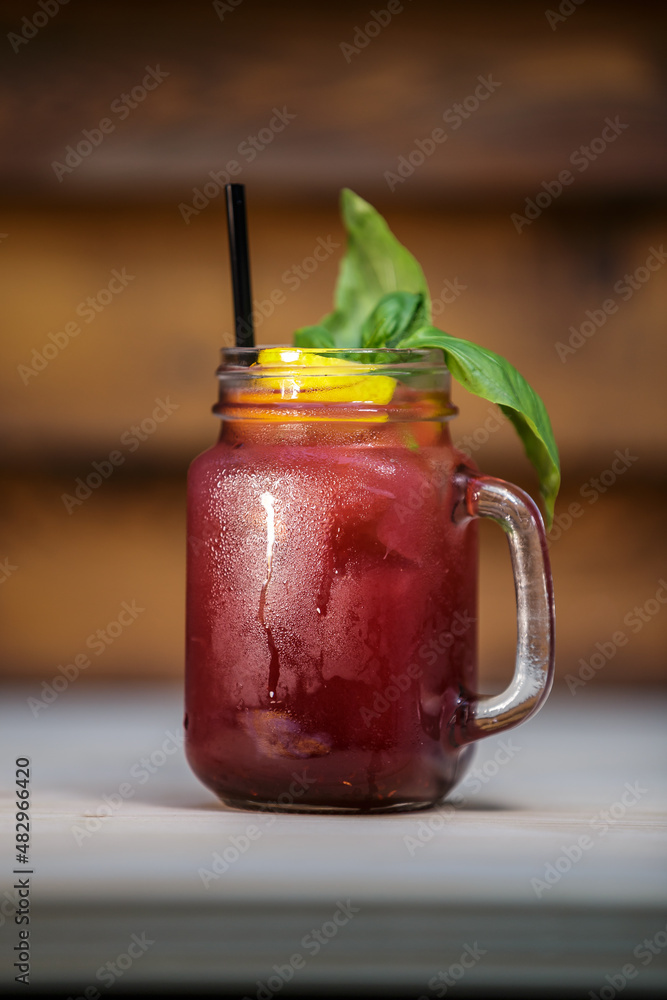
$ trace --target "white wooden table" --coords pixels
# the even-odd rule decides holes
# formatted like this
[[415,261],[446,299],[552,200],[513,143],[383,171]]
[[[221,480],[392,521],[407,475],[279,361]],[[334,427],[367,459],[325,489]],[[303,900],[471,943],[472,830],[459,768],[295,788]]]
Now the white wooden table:
[[[513,995],[526,991],[572,996],[653,995],[667,990],[667,881],[665,812],[666,695],[609,694],[592,682],[586,691],[552,698],[538,717],[507,736],[480,743],[475,764],[481,770],[463,784],[464,805],[419,813],[359,818],[251,813],[224,809],[190,772],[180,750],[181,692],[172,688],[106,689],[73,685],[35,719],[25,700],[36,690],[4,689],[1,725],[3,790],[13,788],[15,758],[31,757],[30,949],[32,987],[56,987],[62,996],[105,996],[107,989],[192,987],[265,999],[299,990],[311,995],[325,987],[421,997]],[[20,929],[14,922],[15,868],[27,868],[14,860],[14,795],[3,796],[2,829],[1,984],[14,987],[13,950]]]

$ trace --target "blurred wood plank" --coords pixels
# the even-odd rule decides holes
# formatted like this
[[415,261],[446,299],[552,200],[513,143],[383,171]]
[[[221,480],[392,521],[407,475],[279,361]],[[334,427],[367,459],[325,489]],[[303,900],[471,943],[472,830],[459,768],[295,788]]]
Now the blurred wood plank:
[[[16,568],[0,586],[0,669],[6,677],[32,678],[36,693],[80,653],[87,654],[91,662],[80,674],[82,684],[117,677],[129,679],[182,676],[184,655],[185,481],[137,475],[129,461],[69,514],[61,497],[75,488],[74,478],[21,477],[5,483],[1,510],[0,557]],[[559,509],[566,512],[570,503],[581,501],[582,515],[554,531],[550,548],[554,573],[557,613],[557,689],[577,695],[581,687],[567,683],[567,675],[579,677],[583,662],[597,664],[583,687],[664,682],[667,638],[667,605],[655,601],[661,580],[667,579],[664,563],[664,493],[625,481],[620,482],[591,505],[574,490],[565,493]],[[504,534],[494,525],[482,524],[480,582],[480,688],[497,689],[509,680],[514,665],[516,616],[510,563]],[[94,634],[116,620],[124,602],[143,609],[112,643],[101,647]],[[624,645],[608,644],[619,629],[627,635]],[[644,618],[637,625],[637,607]],[[599,644],[604,646],[601,664]]]
[[[570,155],[602,134],[607,116],[629,126],[589,168],[578,174],[566,201],[623,193],[643,197],[663,191],[667,157],[662,70],[667,13],[659,4],[584,4],[554,30],[541,7],[528,3],[451,5],[429,0],[403,6],[374,38],[357,34],[372,18],[367,4],[343,2],[319,8],[302,0],[287,5],[246,2],[220,20],[211,3],[145,2],[140,5],[125,2],[67,6],[16,53],[5,47],[0,122],[0,179],[14,191],[49,199],[140,197],[184,200],[233,159],[257,194],[304,197],[322,196],[347,183],[374,198],[390,193],[385,177],[438,127],[444,127],[448,138],[398,190],[407,200],[514,199],[519,207],[569,165]],[[81,164],[58,180],[51,165],[108,116],[114,128]],[[169,77],[132,107],[113,104],[142,83],[147,67],[159,66]],[[268,125],[278,107],[297,117],[253,152],[241,144]],[[473,109],[480,78],[498,81],[476,110],[442,122],[446,111],[467,100]],[[4,3],[0,23],[4,35],[20,30],[25,4]],[[354,44],[355,34],[361,42],[353,54],[340,46]]]
[[[214,374],[220,346],[231,343],[231,306],[223,206],[217,201],[186,226],[174,205],[158,209],[17,211],[4,215],[9,236],[2,248],[5,281],[3,363],[0,373],[0,418],[10,430],[0,448],[4,460],[21,466],[37,462],[83,470],[123,446],[123,434],[152,415],[157,399],[168,399],[179,408],[144,441],[138,454],[142,465],[171,464],[181,468],[213,440],[218,428],[209,411],[216,394]],[[387,201],[378,203],[397,235],[422,262],[433,294],[435,322],[452,333],[480,343],[508,357],[544,397],[562,451],[565,475],[593,475],[605,469],[619,447],[637,451],[642,477],[662,474],[667,431],[663,374],[667,361],[664,321],[667,267],[645,268],[652,248],[665,247],[666,213],[547,215],[519,236],[504,212],[402,211]],[[333,191],[328,208],[251,204],[250,217],[257,341],[288,344],[295,328],[316,321],[329,310],[344,240]],[[462,411],[451,427],[457,442],[476,434],[474,451],[488,470],[503,474],[526,463],[514,432],[506,426],[490,435],[484,429],[490,406],[454,386],[454,399]],[[133,276],[117,295],[107,292],[114,271]],[[320,239],[331,249],[321,264],[311,256]],[[88,298],[113,301],[92,313]],[[618,307],[612,316],[599,311],[609,299]],[[69,338],[63,331],[75,321],[81,333]],[[623,276],[640,274],[632,291]],[[589,316],[604,317],[597,332]],[[277,292],[281,303],[273,306],[269,297]],[[299,270],[305,259],[310,273]]]

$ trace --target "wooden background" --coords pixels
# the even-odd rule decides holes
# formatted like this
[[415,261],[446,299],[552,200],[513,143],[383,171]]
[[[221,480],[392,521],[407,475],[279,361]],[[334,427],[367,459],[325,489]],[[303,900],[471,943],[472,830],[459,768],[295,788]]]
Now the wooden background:
[[[559,685],[603,646],[609,652],[591,684],[655,682],[663,677],[666,609],[654,598],[667,574],[664,555],[665,315],[666,267],[640,272],[631,297],[617,287],[666,244],[665,17],[659,5],[585,2],[551,25],[541,4],[407,3],[359,52],[343,54],[370,18],[368,5],[243,2],[219,15],[212,3],[103,3],[65,6],[25,43],[10,42],[33,7],[5,2],[0,10],[0,241],[3,327],[0,378],[3,478],[0,547],[0,653],[6,678],[48,681],[86,647],[86,637],[116,619],[124,600],[145,609],[82,675],[82,682],[113,678],[179,677],[183,667],[184,475],[190,458],[213,442],[217,427],[211,415],[217,349],[230,340],[230,300],[224,210],[220,195],[186,223],[178,207],[235,158],[248,189],[255,299],[260,310],[277,288],[285,300],[257,326],[259,340],[276,344],[329,309],[339,249],[294,289],[283,276],[310,255],[319,238],[342,243],[336,196],[348,185],[373,202],[423,264],[445,329],[506,354],[545,398],[562,451],[564,486],[551,546],[557,595]],[[511,575],[502,532],[484,524],[481,593],[482,674],[496,686],[511,670],[515,629]],[[481,467],[536,492],[534,479],[511,429],[502,427],[474,453]],[[68,514],[61,496],[119,447],[126,461],[88,499]],[[384,176],[439,126],[448,138],[393,192]],[[519,234],[511,218],[568,167],[575,180]],[[60,181],[52,166],[107,116],[115,128]],[[561,361],[557,349],[610,297],[619,307],[579,349]],[[454,440],[479,430],[489,415],[488,406],[458,390]],[[77,306],[107,287],[113,269],[134,276],[90,324],[77,315]],[[500,85],[455,131],[442,115],[474,93],[481,76]],[[178,408],[132,453],[124,432],[151,415],[159,398]],[[238,147],[268,126],[277,108],[295,116],[250,163]],[[628,126],[580,172],[569,158],[602,134],[607,117]],[[145,78],[147,66],[169,75],[123,118],[110,108]],[[82,330],[35,375],[24,374],[44,345],[77,319]],[[610,473],[617,449],[628,455],[626,471]],[[608,645],[619,628],[628,634],[626,646]],[[568,505],[578,504],[582,515],[568,524]],[[643,608],[640,628],[623,622]],[[462,290],[451,302],[447,282]]]

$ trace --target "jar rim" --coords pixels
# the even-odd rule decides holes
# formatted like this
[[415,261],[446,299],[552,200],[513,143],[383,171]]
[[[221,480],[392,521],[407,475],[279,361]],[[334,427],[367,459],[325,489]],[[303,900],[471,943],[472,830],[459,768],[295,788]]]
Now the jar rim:
[[[212,411],[224,419],[265,419],[268,411],[273,421],[337,420],[346,422],[426,419],[446,420],[457,412],[450,399],[450,373],[444,362],[444,351],[436,348],[297,348],[286,345],[269,345],[275,353],[260,364],[256,361],[265,347],[222,348],[222,362],[216,372],[219,388],[219,399]],[[328,363],[328,358],[345,361],[345,365]]]
[[[402,348],[372,347],[300,348],[285,344],[270,344],[251,347],[225,347],[220,350],[221,363],[217,373],[240,372],[254,365],[254,374],[285,371],[286,367],[298,369],[304,367],[313,373],[315,367],[311,364],[301,365],[297,356],[293,358],[287,358],[278,364],[258,364],[257,359],[262,350],[278,350],[327,358],[338,358],[356,363],[361,367],[371,366],[378,373],[398,367],[406,368],[411,372],[436,369],[443,374],[449,373],[444,358],[444,352],[439,348]],[[341,375],[340,371],[335,369],[326,373]]]

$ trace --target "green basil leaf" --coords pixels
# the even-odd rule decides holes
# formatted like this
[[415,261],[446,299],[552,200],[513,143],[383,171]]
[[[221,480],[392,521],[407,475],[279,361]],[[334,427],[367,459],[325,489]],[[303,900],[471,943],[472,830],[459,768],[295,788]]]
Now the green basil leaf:
[[427,324],[425,309],[423,293],[392,292],[383,296],[362,327],[361,346],[369,348],[392,347],[403,337]]
[[542,400],[518,371],[504,357],[468,341],[454,337],[433,327],[426,327],[401,340],[397,346],[401,348],[439,348],[443,350],[447,366],[455,379],[471,393],[497,404],[515,427],[523,443],[527,455],[538,473],[541,493],[544,499],[547,527],[552,526],[555,501],[560,485],[560,468],[558,452],[549,418]]
[[336,346],[332,335],[326,328],[320,325],[314,325],[301,328],[295,331],[293,338],[295,347],[302,348],[335,348]]
[[334,301],[334,311],[319,321],[333,336],[336,347],[360,347],[360,335],[364,322],[373,311],[384,294],[392,292],[410,292],[423,294],[425,322],[430,322],[430,299],[427,284],[421,267],[414,257],[394,236],[382,216],[369,204],[349,189],[343,189],[341,193],[341,210],[348,237],[347,248],[340,266]]

